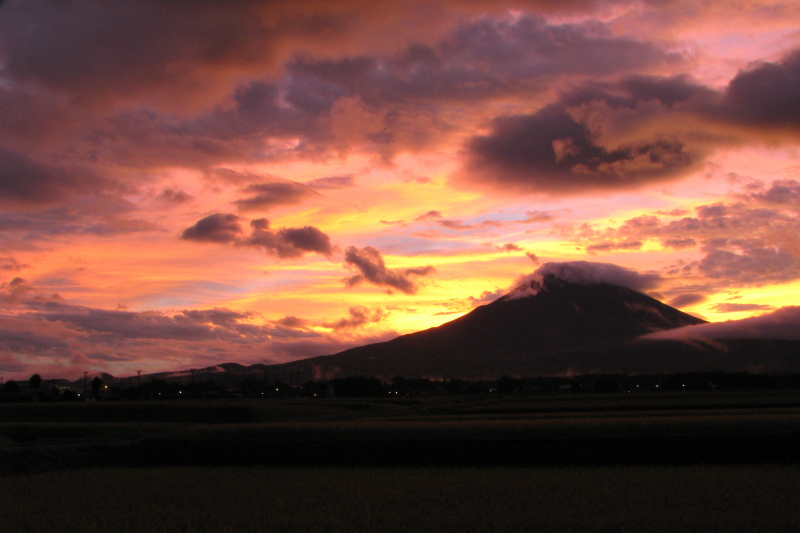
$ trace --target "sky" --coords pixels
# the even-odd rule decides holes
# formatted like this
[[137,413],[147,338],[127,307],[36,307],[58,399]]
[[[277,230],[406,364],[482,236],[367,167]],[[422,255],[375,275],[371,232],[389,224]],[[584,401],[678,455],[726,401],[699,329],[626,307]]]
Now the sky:
[[753,319],[774,314],[800,322],[795,306],[800,287],[800,3],[764,0],[731,2],[594,0],[538,1],[192,0],[5,0],[0,3],[0,376],[25,380],[35,371],[47,379],[106,372],[117,376],[204,367],[227,362],[273,364],[326,354],[440,325],[506,293],[518,279],[549,263],[608,263],[648,278],[647,294],[712,323]]

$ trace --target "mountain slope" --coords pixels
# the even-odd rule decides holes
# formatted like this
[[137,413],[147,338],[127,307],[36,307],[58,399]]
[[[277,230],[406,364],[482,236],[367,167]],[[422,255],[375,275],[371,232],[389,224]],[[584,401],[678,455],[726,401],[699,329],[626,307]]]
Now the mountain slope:
[[441,326],[399,337],[391,341],[359,347],[336,354],[270,367],[271,372],[300,375],[314,379],[360,374],[388,378],[396,375],[413,376],[480,378],[498,377],[503,374],[520,375],[561,374],[570,371],[569,361],[595,351],[605,351],[644,334],[705,322],[623,286],[600,283],[588,284],[567,282],[552,276],[546,276],[520,287],[503,297]]

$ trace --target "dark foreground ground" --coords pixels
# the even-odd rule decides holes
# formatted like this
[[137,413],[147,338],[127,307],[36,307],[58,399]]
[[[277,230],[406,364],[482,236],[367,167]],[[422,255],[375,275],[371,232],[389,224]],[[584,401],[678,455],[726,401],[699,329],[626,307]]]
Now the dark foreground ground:
[[331,399],[298,399],[11,404],[0,405],[0,476],[88,467],[235,466],[336,466],[405,467],[454,466],[462,467],[660,465],[800,463],[800,391],[723,392],[557,396],[493,395],[361,400]]
[[236,533],[277,532],[306,533],[370,532],[390,533],[495,532],[636,532],[683,533],[746,532],[783,533],[800,531],[800,468],[796,465],[713,465],[709,466],[539,467],[445,468],[228,467],[141,469],[101,469],[57,472],[0,478],[0,522],[4,531],[34,533]]
[[500,396],[490,395],[369,400],[313,399],[77,403],[0,405],[0,525],[3,531],[123,532],[344,531],[420,532],[433,531],[800,531],[800,391],[716,392],[607,395]]

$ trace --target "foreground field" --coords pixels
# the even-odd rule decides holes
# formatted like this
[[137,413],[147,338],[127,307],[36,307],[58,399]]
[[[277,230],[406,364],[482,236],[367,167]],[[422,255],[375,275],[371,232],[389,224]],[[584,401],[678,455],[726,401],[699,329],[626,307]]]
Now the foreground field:
[[0,479],[0,523],[5,531],[84,533],[118,533],[377,532],[563,532],[800,532],[800,466],[743,466],[542,468],[214,468],[110,469],[50,473]]
[[398,400],[307,400],[128,402],[8,405],[0,406],[0,476],[79,468],[202,466],[369,466],[373,467],[670,465],[800,463],[800,392],[780,392],[542,397],[508,396],[444,397]]

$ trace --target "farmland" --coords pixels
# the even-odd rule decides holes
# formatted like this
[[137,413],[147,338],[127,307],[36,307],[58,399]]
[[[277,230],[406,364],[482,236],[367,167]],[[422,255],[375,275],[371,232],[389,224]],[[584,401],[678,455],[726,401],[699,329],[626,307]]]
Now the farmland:
[[797,531],[800,524],[796,511],[800,503],[800,391],[705,391],[699,392],[587,395],[514,395],[439,396],[392,399],[301,399],[109,402],[0,405],[0,521],[20,531],[437,531],[446,530],[477,531]]

